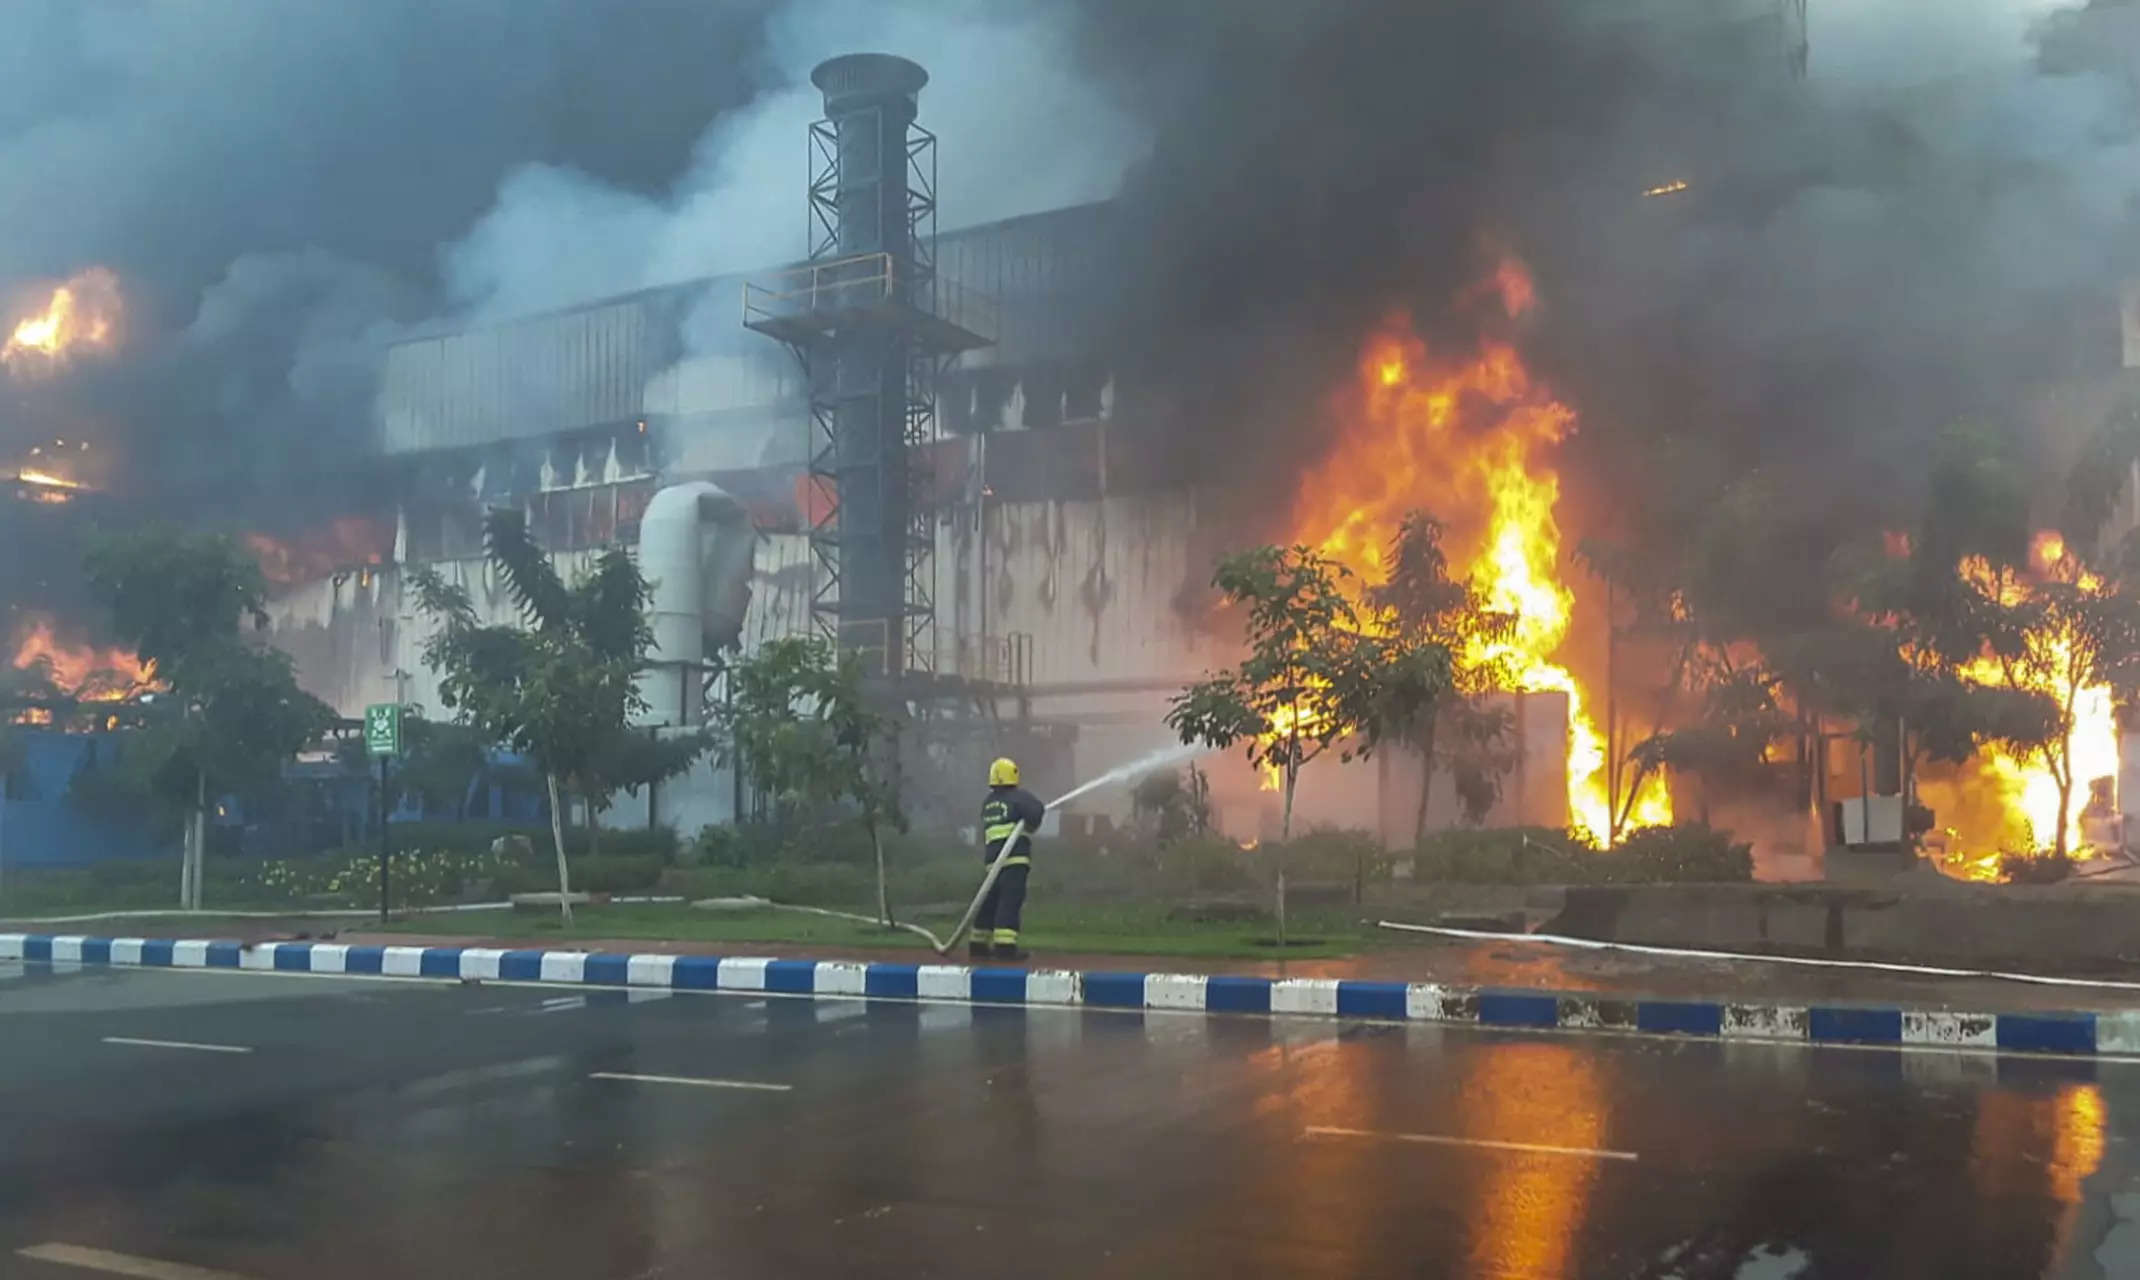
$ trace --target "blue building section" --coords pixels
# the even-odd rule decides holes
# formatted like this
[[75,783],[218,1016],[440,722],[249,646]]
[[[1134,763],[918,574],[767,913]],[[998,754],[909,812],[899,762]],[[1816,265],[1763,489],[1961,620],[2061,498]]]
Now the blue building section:
[[80,772],[110,765],[125,735],[101,733],[83,734],[33,728],[16,728],[12,732],[22,747],[23,761],[7,778],[0,810],[0,847],[9,866],[66,866],[117,858],[139,858],[166,852],[127,816],[93,813],[69,800],[69,789]]
[[[75,733],[32,727],[12,729],[24,757],[0,790],[0,857],[10,867],[69,867],[110,860],[177,854],[178,833],[158,841],[138,814],[102,812],[69,796],[75,781],[87,772],[113,766],[134,735],[126,731]],[[235,796],[219,797],[211,815],[210,854],[297,858],[352,846],[370,847],[378,839],[376,774],[335,760],[303,759],[285,766],[282,787],[252,806]],[[443,813],[428,813],[408,794],[390,818],[395,822],[432,821],[540,825],[548,821],[544,797],[524,780],[519,758],[493,751],[489,766],[473,775],[459,805]]]

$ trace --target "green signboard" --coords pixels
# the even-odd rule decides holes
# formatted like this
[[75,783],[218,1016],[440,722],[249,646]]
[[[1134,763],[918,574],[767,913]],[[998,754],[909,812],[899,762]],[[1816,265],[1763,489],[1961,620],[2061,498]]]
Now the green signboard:
[[364,716],[364,731],[367,750],[372,756],[388,756],[400,754],[402,749],[402,707],[398,704],[374,704],[367,707]]

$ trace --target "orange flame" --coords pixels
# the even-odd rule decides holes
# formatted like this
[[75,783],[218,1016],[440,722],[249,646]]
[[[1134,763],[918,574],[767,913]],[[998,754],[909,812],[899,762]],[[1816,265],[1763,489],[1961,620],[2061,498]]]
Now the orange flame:
[[116,276],[104,267],[92,267],[52,287],[36,310],[17,319],[5,343],[0,345],[0,363],[15,373],[49,372],[85,350],[107,350],[117,342],[124,307]]
[[[1451,531],[1452,560],[1466,571],[1492,610],[1515,615],[1512,633],[1461,656],[1492,671],[1512,691],[1563,691],[1569,696],[1568,798],[1571,823],[1601,841],[1613,825],[1606,791],[1605,742],[1588,706],[1584,688],[1560,658],[1571,623],[1574,595],[1560,577],[1559,480],[1544,457],[1574,429],[1575,415],[1532,378],[1513,346],[1488,340],[1467,356],[1430,352],[1401,316],[1372,338],[1359,362],[1357,384],[1338,398],[1338,445],[1299,488],[1291,523],[1294,535],[1372,582],[1387,576],[1386,552],[1406,512],[1418,507],[1433,512]],[[1492,290],[1512,317],[1533,305],[1530,275],[1511,258],[1495,274]],[[1669,823],[1672,809],[1661,780],[1651,780],[1636,799],[1629,820],[1636,826]]]
[[[15,670],[25,670],[41,663],[55,688],[61,693],[84,702],[126,702],[158,688],[153,663],[145,663],[126,650],[62,642],[50,617],[36,617],[19,634],[10,663]],[[51,711],[38,707],[18,715],[17,723],[51,724]]]
[[364,570],[384,563],[393,545],[393,527],[379,521],[354,516],[338,518],[287,541],[259,532],[245,534],[243,541],[272,585],[287,586],[323,579],[347,570]]
[[[1992,687],[2032,689],[2070,707],[2071,722],[2064,744],[2072,771],[2065,830],[2068,849],[2084,854],[2093,848],[2086,819],[2091,783],[2119,775],[2119,737],[2112,691],[2107,684],[2080,682],[2087,660],[2074,648],[2078,638],[2054,626],[2027,635],[2024,660],[2005,663],[1987,653],[1963,667],[1965,678]],[[1975,777],[1953,783],[1935,782],[1926,786],[1936,810],[1995,815],[1996,830],[1979,821],[1954,832],[1968,847],[1956,851],[1953,865],[1970,878],[1996,879],[1999,845],[2054,846],[2059,828],[2059,785],[2048,761],[2039,752],[2016,752],[1995,742],[1982,748],[1970,766]],[[1980,557],[1967,558],[1957,569],[1963,579],[1986,596],[2008,606],[2027,601],[2037,582],[2056,579],[2092,593],[2104,589],[2103,581],[2070,556],[2060,535],[2046,530],[2033,539],[2029,567],[2035,579],[2000,573]],[[1996,802],[1991,807],[1980,803],[1986,793]]]

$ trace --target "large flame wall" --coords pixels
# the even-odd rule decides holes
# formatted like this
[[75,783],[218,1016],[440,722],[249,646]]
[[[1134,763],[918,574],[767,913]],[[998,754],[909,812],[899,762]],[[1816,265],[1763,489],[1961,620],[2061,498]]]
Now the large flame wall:
[[[1453,575],[1469,577],[1491,610],[1514,617],[1509,635],[1475,643],[1464,659],[1497,672],[1497,683],[1515,691],[1558,691],[1568,697],[1567,802],[1570,823],[1601,841],[1614,827],[1607,790],[1607,749],[1593,690],[1571,670],[1568,648],[1576,611],[1576,579],[1566,564],[1559,518],[1560,484],[1551,453],[1575,427],[1575,414],[1530,374],[1513,344],[1488,338],[1467,352],[1432,351],[1399,316],[1367,341],[1353,382],[1332,396],[1328,410],[1334,445],[1322,463],[1302,482],[1290,521],[1290,539],[1316,547],[1371,583],[1386,578],[1388,550],[1407,511],[1424,509],[1448,527]],[[1504,261],[1494,277],[1491,296],[1511,319],[1530,307],[1534,291],[1519,265]],[[1633,827],[1671,821],[1670,801],[1660,778],[1643,787],[1626,816]]]

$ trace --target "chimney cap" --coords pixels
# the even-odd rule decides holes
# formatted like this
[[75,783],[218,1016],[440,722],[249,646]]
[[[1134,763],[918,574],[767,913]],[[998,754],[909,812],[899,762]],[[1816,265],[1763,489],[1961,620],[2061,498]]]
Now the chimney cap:
[[879,53],[856,53],[831,58],[819,64],[811,73],[811,82],[823,92],[827,115],[894,100],[904,100],[910,105],[928,81],[928,74],[919,64],[899,56]]

